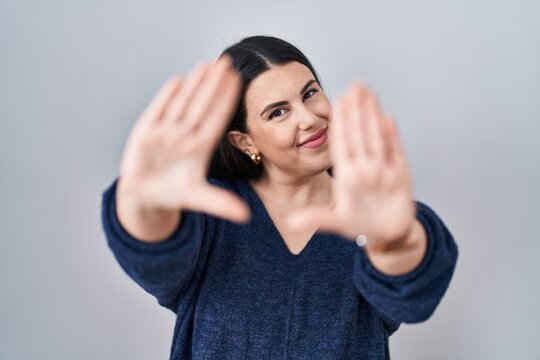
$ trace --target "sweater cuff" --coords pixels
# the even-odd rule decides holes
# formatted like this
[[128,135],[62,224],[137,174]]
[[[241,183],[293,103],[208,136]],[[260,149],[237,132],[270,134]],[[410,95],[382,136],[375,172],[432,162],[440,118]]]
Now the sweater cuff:
[[417,209],[416,217],[421,223],[426,231],[427,239],[427,248],[421,263],[415,268],[409,272],[401,275],[391,275],[383,273],[374,267],[368,257],[363,248],[358,247],[355,262],[355,277],[357,283],[370,284],[374,288],[382,288],[391,293],[399,293],[403,296],[410,292],[418,291],[418,288],[433,281],[445,271],[455,266],[457,251],[456,245],[451,235],[445,226],[433,210],[428,206],[420,201],[416,201]]
[[446,291],[455,268],[458,254],[457,246],[452,236],[440,218],[426,205],[417,201],[417,217],[424,227],[427,235],[427,250],[420,264],[413,270],[405,274],[395,276],[382,273],[373,266],[363,249],[357,249],[355,260],[353,278],[358,291],[374,306],[382,313],[391,319],[401,322],[413,323],[425,320],[432,314]]
[[362,268],[367,275],[385,283],[397,285],[397,284],[409,282],[425,272],[425,269],[429,267],[434,255],[434,249],[436,245],[432,227],[426,213],[428,209],[426,205],[416,201],[417,207],[416,217],[425,229],[427,237],[427,248],[421,262],[413,269],[405,274],[395,275],[386,274],[377,269],[368,258],[364,247],[357,247],[356,265]]
[[192,228],[197,225],[197,221],[191,221],[190,217],[196,215],[188,211],[182,211],[182,219],[173,233],[168,238],[156,243],[151,243],[143,241],[133,236],[123,227],[118,218],[116,210],[116,190],[119,178],[116,178],[113,182],[103,193],[102,198],[103,200],[102,215],[103,224],[105,231],[115,234],[117,239],[125,246],[133,251],[143,253],[166,253],[179,246],[187,241],[186,236],[179,236],[182,234],[191,234],[196,230]]

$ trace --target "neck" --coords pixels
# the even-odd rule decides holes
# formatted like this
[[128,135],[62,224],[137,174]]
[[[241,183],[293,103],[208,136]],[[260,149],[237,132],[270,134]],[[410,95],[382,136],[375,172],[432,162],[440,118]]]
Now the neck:
[[325,171],[318,174],[302,177],[296,177],[285,174],[272,176],[266,173],[258,180],[250,180],[249,182],[254,189],[261,198],[268,202],[280,204],[287,204],[288,209],[293,209],[313,205],[323,205],[330,204],[331,200],[331,191],[332,177]]

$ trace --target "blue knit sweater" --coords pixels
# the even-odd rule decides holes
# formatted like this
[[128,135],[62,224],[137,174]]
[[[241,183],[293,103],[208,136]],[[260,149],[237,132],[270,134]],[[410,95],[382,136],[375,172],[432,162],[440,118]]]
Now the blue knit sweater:
[[354,242],[334,234],[317,231],[300,254],[295,255],[289,251],[259,197],[247,181],[228,181],[209,178],[210,183],[235,192],[251,206],[252,218],[249,223],[241,225],[199,212],[183,211],[181,224],[165,242],[155,244],[145,243],[135,238],[124,229],[117,218],[115,202],[116,179],[102,194],[102,221],[108,245],[122,268],[141,287],[156,298],[158,303],[174,312],[177,316],[169,359],[389,359],[389,337],[403,323],[423,322],[432,315],[449,285],[457,260],[457,247],[452,236],[440,218],[426,205],[417,200],[417,217],[425,228],[428,236],[428,247],[425,257],[418,267],[405,275],[391,276],[382,273],[372,266],[363,249]]

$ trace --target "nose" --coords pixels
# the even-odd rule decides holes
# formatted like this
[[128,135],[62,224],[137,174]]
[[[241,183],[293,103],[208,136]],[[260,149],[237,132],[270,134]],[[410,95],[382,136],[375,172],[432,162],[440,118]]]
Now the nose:
[[302,130],[307,130],[313,127],[316,127],[317,125],[320,121],[318,116],[310,109],[304,105],[300,107],[300,111],[297,112],[298,116],[298,128]]

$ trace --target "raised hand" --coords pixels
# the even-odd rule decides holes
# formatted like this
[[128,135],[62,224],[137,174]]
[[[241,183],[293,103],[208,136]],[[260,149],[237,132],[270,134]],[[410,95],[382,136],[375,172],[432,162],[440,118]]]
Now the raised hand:
[[229,56],[224,56],[214,63],[199,65],[186,79],[174,76],[165,83],[137,121],[130,134],[122,157],[118,190],[137,199],[137,205],[144,209],[170,211],[185,209],[203,212],[238,222],[246,221],[249,216],[249,207],[241,198],[230,192],[209,184],[206,179],[206,173],[211,156],[228,123],[237,103],[241,87],[240,75],[232,68]]
[[412,184],[408,167],[395,123],[392,119],[381,112],[376,96],[367,88],[357,81],[335,104],[329,128],[330,151],[333,164],[333,207],[310,207],[297,211],[288,218],[289,227],[298,229],[318,227],[319,231],[334,232],[352,240],[361,234],[367,235],[368,241],[374,241],[378,244],[390,244],[405,237],[412,229],[415,222],[416,207],[412,197]]

